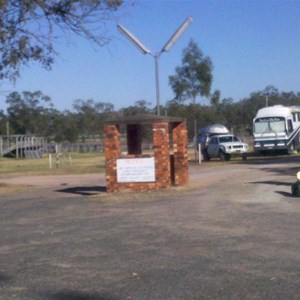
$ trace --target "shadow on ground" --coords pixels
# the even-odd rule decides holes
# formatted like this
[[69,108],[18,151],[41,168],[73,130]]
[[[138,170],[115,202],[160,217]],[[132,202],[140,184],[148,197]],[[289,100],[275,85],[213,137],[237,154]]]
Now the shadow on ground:
[[0,285],[8,282],[11,280],[11,277],[1,272],[0,273]]
[[[288,182],[276,181],[271,180],[267,181],[263,181],[249,182],[249,184],[265,184],[279,186],[287,186],[291,187],[292,185],[292,184]],[[276,193],[286,197],[294,198],[296,197],[291,194],[293,193],[290,193],[283,191],[276,191]]]
[[262,181],[248,182],[251,184],[265,184],[279,186],[291,186],[291,183],[287,182],[277,181],[270,180],[266,181]]
[[297,198],[293,195],[291,194],[293,193],[290,193],[282,191],[276,191],[276,193],[289,198]]
[[54,300],[117,300],[117,298],[113,297],[110,295],[103,293],[105,294],[100,294],[96,292],[91,293],[87,292],[76,291],[70,290],[61,290],[63,291],[45,293],[42,295],[43,299]]
[[93,186],[89,187],[83,186],[81,187],[76,187],[68,188],[57,190],[57,192],[61,192],[80,195],[86,196],[90,196],[106,192],[107,190],[105,186]]
[[[289,176],[296,176],[296,174],[300,169],[300,157],[299,155],[287,156],[281,156],[277,155],[279,156],[265,157],[255,157],[246,161],[239,161],[236,163],[241,164],[252,166],[258,165],[265,166],[260,169],[263,171],[280,175]],[[288,167],[287,164],[291,164]],[[283,167],[280,165],[284,165]]]

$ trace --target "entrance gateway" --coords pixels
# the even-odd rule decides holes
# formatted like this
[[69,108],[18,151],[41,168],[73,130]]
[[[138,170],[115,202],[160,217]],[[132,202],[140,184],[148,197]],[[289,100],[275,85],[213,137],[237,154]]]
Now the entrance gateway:
[[[105,123],[104,138],[106,166],[106,184],[108,192],[115,192],[124,190],[141,191],[147,191],[163,189],[169,189],[171,185],[178,186],[186,185],[188,182],[188,152],[187,147],[188,141],[186,123],[185,118],[154,116],[156,115],[137,115]],[[144,149],[143,144],[144,139],[150,139],[151,149]],[[125,146],[127,151],[123,151],[122,136],[125,136]]]

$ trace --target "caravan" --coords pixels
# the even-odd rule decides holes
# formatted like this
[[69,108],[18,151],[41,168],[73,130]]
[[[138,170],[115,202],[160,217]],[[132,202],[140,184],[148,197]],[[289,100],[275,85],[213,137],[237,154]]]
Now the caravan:
[[292,153],[300,148],[300,137],[299,133],[300,129],[300,106],[294,106],[288,107],[280,105],[273,106],[267,107],[259,109],[253,121],[254,150],[259,152],[285,150],[289,153]]

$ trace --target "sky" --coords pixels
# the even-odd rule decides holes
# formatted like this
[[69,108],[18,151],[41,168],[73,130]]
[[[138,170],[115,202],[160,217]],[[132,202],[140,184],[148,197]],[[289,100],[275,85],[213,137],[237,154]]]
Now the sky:
[[[135,101],[146,100],[153,108],[156,103],[155,68],[154,59],[151,55],[144,55],[127,39],[117,29],[117,24],[122,24],[131,32],[154,54],[158,53],[172,35],[187,17],[191,16],[193,21],[169,52],[162,53],[159,60],[160,104],[165,105],[167,101],[174,99],[174,94],[169,84],[169,76],[174,75],[176,67],[181,65],[182,52],[192,38],[195,41],[205,56],[209,56],[213,64],[213,82],[211,91],[220,90],[222,98],[231,98],[236,101],[249,97],[251,93],[262,90],[267,86],[272,85],[280,91],[291,92],[300,92],[300,1],[276,0],[162,0],[135,0],[135,6],[127,5],[118,11],[118,17],[107,25],[107,30],[113,38],[109,45],[103,48],[97,47],[86,41],[75,37],[60,40],[56,47],[59,54],[51,71],[44,70],[40,65],[33,63],[22,69],[21,76],[14,84],[1,83],[0,109],[6,109],[4,95],[14,91],[41,91],[52,99],[55,108],[61,111],[66,109],[71,110],[73,102],[78,99],[85,100],[92,99],[98,102],[112,103],[116,110],[135,105]],[[208,104],[208,99],[198,98],[197,103]]]

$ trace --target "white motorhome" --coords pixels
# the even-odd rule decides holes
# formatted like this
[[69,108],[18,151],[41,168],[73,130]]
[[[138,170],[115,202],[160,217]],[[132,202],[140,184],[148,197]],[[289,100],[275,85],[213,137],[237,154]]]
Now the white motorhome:
[[300,106],[294,106],[288,107],[280,105],[276,105],[274,106],[266,107],[258,110],[256,116],[253,121],[254,150],[261,152],[268,151],[285,150],[291,153],[300,148]]

